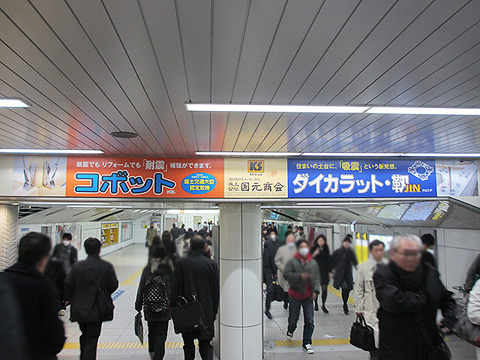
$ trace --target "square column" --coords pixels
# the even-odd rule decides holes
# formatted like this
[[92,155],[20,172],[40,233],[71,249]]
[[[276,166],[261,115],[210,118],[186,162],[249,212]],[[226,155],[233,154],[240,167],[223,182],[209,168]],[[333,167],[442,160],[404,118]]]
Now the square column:
[[15,263],[17,259],[18,213],[18,205],[0,205],[0,271],[2,271]]
[[237,360],[256,359],[263,359],[263,288],[261,226],[261,211],[260,204],[252,203],[225,203],[219,205],[220,215],[220,307],[219,315],[220,327],[220,359]]

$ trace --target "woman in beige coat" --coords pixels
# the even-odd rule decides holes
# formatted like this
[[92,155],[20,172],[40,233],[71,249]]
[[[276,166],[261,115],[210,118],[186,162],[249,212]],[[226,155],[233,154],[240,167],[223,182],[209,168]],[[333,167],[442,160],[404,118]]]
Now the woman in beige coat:
[[295,244],[295,237],[293,233],[289,233],[286,238],[286,244],[282,246],[278,249],[274,260],[277,268],[277,276],[279,284],[282,288],[284,292],[284,309],[288,309],[288,296],[289,284],[284,278],[283,274],[285,266],[288,262],[292,258],[296,251]]

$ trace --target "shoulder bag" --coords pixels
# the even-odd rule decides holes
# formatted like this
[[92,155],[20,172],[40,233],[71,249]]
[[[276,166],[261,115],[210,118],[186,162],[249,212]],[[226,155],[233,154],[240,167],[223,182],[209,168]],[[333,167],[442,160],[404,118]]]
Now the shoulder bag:
[[467,305],[462,305],[458,320],[453,330],[460,338],[477,347],[480,347],[480,326],[474,324],[469,320],[468,316]]
[[200,331],[206,328],[206,319],[203,304],[197,297],[196,290],[191,270],[189,272],[191,288],[193,293],[191,297],[178,296],[176,306],[170,309],[171,316],[174,324],[174,329],[176,334],[183,333],[191,333],[196,331]]
[[114,309],[115,307],[111,296],[108,292],[103,286],[106,281],[106,271],[104,275],[98,283],[96,297],[93,306],[95,306],[95,302],[99,309],[99,314],[102,321],[109,321],[113,320],[114,314]]

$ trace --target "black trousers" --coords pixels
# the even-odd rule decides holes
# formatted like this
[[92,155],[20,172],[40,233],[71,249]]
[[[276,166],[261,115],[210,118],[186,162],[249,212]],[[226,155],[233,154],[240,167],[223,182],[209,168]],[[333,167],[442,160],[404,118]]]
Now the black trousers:
[[267,281],[266,284],[266,294],[265,309],[269,311],[271,307],[271,303],[273,302],[274,293],[273,286],[273,282],[271,281]]
[[80,360],[96,360],[97,355],[97,351],[98,339],[101,333],[102,322],[97,322],[95,323],[79,323],[79,326],[82,333],[80,337],[80,353],[81,351]]
[[165,343],[167,339],[168,329],[168,321],[148,321],[148,328],[149,350],[150,354],[154,354],[153,359],[156,360],[163,360],[165,353]]
[[[195,346],[194,341],[197,337],[197,334],[193,333],[191,334],[182,334],[184,342],[184,354],[185,360],[195,360]],[[199,350],[202,360],[214,360],[213,353],[213,347],[211,343],[212,339],[207,340],[199,340]]]

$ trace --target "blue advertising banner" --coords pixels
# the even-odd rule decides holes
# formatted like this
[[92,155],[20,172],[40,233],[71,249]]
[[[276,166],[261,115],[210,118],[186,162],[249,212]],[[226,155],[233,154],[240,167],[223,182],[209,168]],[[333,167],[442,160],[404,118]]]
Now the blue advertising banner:
[[363,160],[313,159],[288,159],[288,198],[322,198],[383,197],[387,198],[396,197],[437,197],[437,188],[435,160],[377,160],[367,159]]

